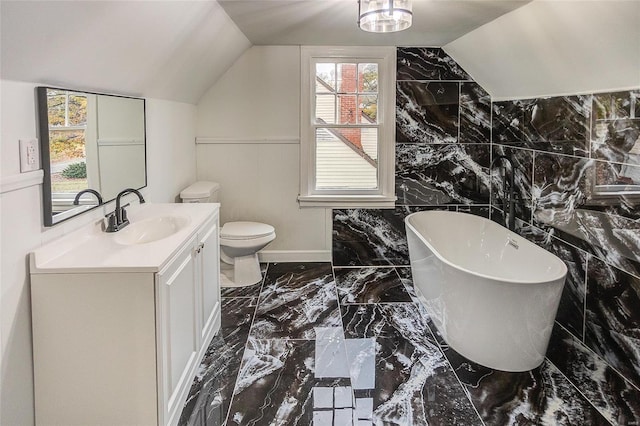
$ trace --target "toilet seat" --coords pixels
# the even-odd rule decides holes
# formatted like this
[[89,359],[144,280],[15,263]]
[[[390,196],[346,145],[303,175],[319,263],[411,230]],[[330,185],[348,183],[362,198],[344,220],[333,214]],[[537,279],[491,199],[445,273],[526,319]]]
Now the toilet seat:
[[254,222],[248,222],[240,221],[238,222],[229,222],[223,225],[220,231],[220,238],[226,240],[253,240],[271,236],[275,230],[273,226],[262,223]]

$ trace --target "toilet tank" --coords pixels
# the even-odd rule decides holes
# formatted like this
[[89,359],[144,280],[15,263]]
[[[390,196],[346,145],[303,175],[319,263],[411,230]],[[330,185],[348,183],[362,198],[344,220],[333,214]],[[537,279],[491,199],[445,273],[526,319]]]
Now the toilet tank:
[[219,202],[219,196],[220,184],[216,182],[202,181],[198,181],[186,188],[180,193],[180,197],[183,203],[198,203]]

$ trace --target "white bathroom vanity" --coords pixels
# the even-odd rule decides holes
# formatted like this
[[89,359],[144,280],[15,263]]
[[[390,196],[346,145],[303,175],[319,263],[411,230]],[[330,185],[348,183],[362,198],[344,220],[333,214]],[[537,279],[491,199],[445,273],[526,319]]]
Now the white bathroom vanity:
[[36,425],[173,425],[177,423],[201,358],[220,325],[219,246],[218,204],[143,204],[129,208],[130,225],[115,233],[104,233],[101,223],[95,223],[38,249],[30,254]]

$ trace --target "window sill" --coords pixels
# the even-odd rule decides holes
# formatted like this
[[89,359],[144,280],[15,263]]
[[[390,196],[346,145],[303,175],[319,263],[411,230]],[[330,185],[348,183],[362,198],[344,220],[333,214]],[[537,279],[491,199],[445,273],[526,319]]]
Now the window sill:
[[395,202],[398,197],[392,196],[381,196],[333,195],[310,195],[306,196],[299,196],[298,200],[300,207],[314,207],[337,208],[395,208]]

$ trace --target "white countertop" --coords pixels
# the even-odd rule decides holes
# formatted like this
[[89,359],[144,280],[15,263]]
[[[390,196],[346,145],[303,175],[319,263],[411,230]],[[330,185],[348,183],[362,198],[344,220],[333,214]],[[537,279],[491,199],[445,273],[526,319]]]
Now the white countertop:
[[186,224],[173,234],[156,241],[140,244],[127,245],[118,243],[117,233],[108,233],[103,231],[102,221],[91,224],[51,242],[30,253],[30,269],[31,274],[48,273],[136,272],[159,272],[182,246],[190,240],[204,223],[215,216],[219,209],[219,203],[188,203],[184,204],[172,203],[162,204],[146,203],[139,205],[133,205],[127,208],[128,217],[131,224],[154,217],[163,216],[179,216],[187,219]]

